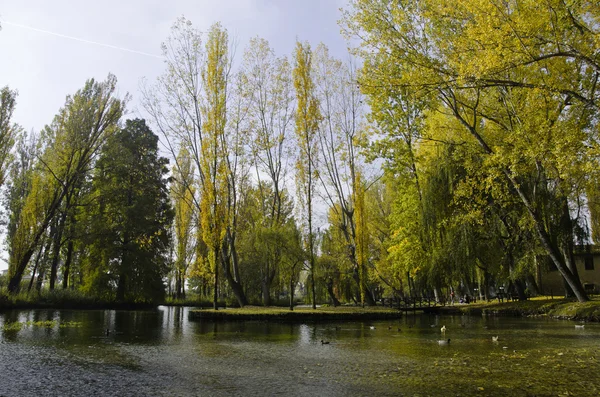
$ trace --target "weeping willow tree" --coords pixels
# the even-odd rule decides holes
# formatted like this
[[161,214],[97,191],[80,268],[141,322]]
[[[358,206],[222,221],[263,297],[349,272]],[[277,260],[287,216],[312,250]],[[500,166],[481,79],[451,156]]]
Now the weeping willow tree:
[[[573,259],[573,237],[577,220],[572,219],[570,213],[581,194],[586,175],[597,166],[598,142],[597,115],[600,108],[600,92],[597,88],[598,70],[597,44],[599,9],[592,1],[569,3],[556,0],[541,4],[536,1],[458,1],[451,4],[437,1],[415,1],[355,0],[343,19],[347,32],[358,37],[361,43],[357,51],[365,60],[365,72],[361,82],[366,89],[382,89],[393,104],[397,97],[417,96],[432,113],[441,112],[453,117],[461,127],[452,132],[464,144],[478,146],[488,172],[485,184],[507,184],[506,192],[518,200],[529,217],[539,243],[580,301],[588,300],[578,277]],[[545,216],[544,199],[538,195],[540,183],[544,183],[544,191],[554,196],[558,211],[549,218]],[[522,183],[532,175],[537,175],[539,184]]]

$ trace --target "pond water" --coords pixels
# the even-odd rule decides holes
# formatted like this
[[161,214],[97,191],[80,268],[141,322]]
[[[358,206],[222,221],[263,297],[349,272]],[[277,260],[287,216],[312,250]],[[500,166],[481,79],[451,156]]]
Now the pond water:
[[[105,395],[124,396],[272,396],[431,396],[465,395],[498,396],[557,396],[561,395],[600,396],[600,324],[586,324],[584,328],[576,328],[573,322],[542,319],[409,315],[397,321],[332,323],[328,324],[283,324],[258,322],[232,323],[188,322],[187,308],[160,307],[152,311],[100,311],[37,310],[0,312],[0,396],[101,396]],[[440,345],[441,326],[446,326],[445,339],[452,339],[448,345]]]

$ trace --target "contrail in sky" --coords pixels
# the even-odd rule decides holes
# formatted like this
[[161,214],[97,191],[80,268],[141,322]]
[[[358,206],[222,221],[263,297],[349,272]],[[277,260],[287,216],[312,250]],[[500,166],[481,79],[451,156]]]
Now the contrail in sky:
[[128,52],[160,59],[164,59],[164,57],[159,55],[144,52],[126,48],[84,39],[66,35],[49,31],[36,28],[29,26],[2,20],[1,23],[30,30],[52,35],[59,37],[77,41],[85,43],[92,44]]

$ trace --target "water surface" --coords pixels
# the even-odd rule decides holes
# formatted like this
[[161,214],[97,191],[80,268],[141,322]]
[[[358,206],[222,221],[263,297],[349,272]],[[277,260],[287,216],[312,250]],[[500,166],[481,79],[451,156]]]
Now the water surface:
[[[0,396],[99,396],[103,395],[128,396],[224,396],[228,395],[253,396],[285,395],[290,396],[444,396],[451,395],[518,396],[600,395],[600,324],[586,324],[582,330],[569,321],[534,319],[409,315],[398,321],[333,323],[329,324],[284,324],[257,322],[231,323],[189,322],[186,308],[161,307],[152,311],[91,311],[45,310],[13,311],[0,314]],[[450,345],[439,345],[438,340],[450,338]],[[444,324],[447,330],[444,335],[440,330]],[[498,336],[498,342],[492,342],[492,336]]]

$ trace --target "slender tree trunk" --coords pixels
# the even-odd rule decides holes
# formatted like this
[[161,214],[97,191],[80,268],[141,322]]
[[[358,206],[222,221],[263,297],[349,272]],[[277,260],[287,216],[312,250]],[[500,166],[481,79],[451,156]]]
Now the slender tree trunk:
[[[48,226],[52,221],[66,193],[66,188],[62,188],[60,192],[55,192],[55,194],[42,223],[37,230],[29,246],[20,258],[15,258],[16,262],[16,265],[9,282],[8,287],[9,293],[13,294],[19,291],[22,276],[40,240],[43,236]],[[11,258],[11,264],[13,259]]]
[[129,267],[127,251],[128,253],[129,236],[127,232],[125,232],[123,238],[123,244],[121,254],[121,263],[119,269],[119,275],[117,287],[117,295],[116,293],[117,300],[123,302],[125,299],[126,288],[128,283],[127,267]]
[[294,309],[294,289],[295,291],[294,284],[294,279],[293,274],[294,272],[292,268],[292,274],[290,277],[290,284],[289,297],[290,295],[289,305],[290,311],[293,311]]
[[182,295],[182,287],[180,270],[178,269],[176,270],[175,281],[175,295],[177,299],[180,299]]
[[53,251],[52,249],[53,255],[50,270],[50,278],[49,289],[54,291],[57,276],[58,264],[60,257],[60,251],[62,244],[62,237],[65,225],[66,217],[66,211],[60,217],[54,234]]
[[45,274],[45,268],[42,266],[38,273],[38,276],[36,282],[36,290],[39,294],[40,293],[43,285],[43,281]]
[[[219,277],[218,279],[219,274],[218,270],[219,268],[218,263],[215,263],[214,287],[213,296],[213,306],[214,310],[218,310],[218,287]],[[215,253],[214,251],[215,257],[215,261],[218,261],[219,255],[218,256],[219,251],[218,247],[215,247]]]
[[127,278],[123,271],[119,274],[117,289],[116,297],[117,301],[122,302],[125,300],[126,282],[126,278]]
[[488,301],[489,301],[489,281],[490,275],[486,268],[485,270],[484,268],[484,281],[483,290],[484,288],[483,295],[485,300]]
[[63,276],[63,281],[62,285],[63,289],[67,289],[68,285],[69,285],[70,267],[72,262],[72,258],[74,249],[74,244],[72,239],[70,239],[68,243],[67,250],[64,267]]
[[233,270],[233,276],[236,282],[241,283],[241,280],[239,272],[239,260],[237,252],[235,233],[231,232],[231,227],[227,227],[228,231],[227,231],[229,238],[229,245],[231,253],[232,268]]
[[267,277],[263,277],[262,284],[261,282],[262,294],[263,306],[270,306],[271,304],[270,289],[270,282]]
[[30,281],[28,287],[28,292],[30,292],[34,283],[34,279],[38,268],[41,256],[44,247],[44,243],[42,240],[42,245],[41,243],[40,247],[36,256],[34,268],[33,268]]

